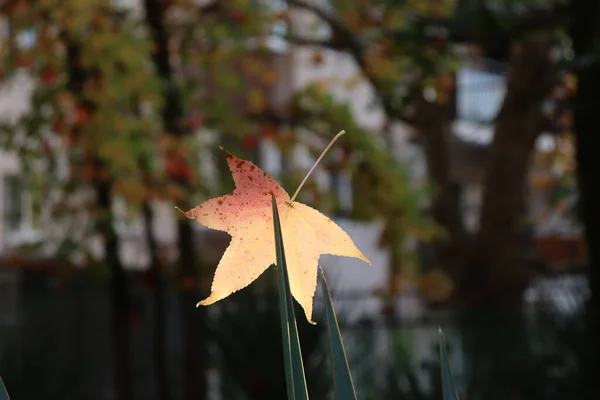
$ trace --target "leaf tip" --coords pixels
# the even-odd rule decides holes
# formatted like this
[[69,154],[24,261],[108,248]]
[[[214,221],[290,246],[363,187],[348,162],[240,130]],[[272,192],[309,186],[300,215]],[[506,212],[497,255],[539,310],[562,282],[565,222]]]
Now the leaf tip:
[[222,146],[218,146],[220,147],[218,148],[226,153],[226,157],[228,158],[232,158],[233,156],[229,151]]
[[188,218],[190,218],[187,212],[184,211],[179,208],[180,207],[175,206],[174,208],[178,211],[183,215]]
[[[312,320],[312,315],[308,315],[309,314],[305,312],[306,320],[307,318],[308,323],[314,326],[315,324],[316,326],[316,322]],[[312,310],[309,312],[312,314]]]
[[370,266],[372,266],[372,264],[370,260],[359,250],[358,251],[359,255],[357,257],[365,262]]
[[207,306],[213,304],[220,299],[218,298],[216,298],[211,294],[212,295],[207,298],[198,302],[196,306],[196,307],[203,306]]

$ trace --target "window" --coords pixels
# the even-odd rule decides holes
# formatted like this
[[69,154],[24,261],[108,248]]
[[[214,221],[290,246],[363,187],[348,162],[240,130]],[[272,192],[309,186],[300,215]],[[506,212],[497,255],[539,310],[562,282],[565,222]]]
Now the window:
[[456,78],[457,82],[457,105],[458,119],[468,121],[483,123],[490,123],[495,117],[503,101],[506,90],[506,79],[501,67],[494,65],[495,66],[464,65],[458,69]]
[[5,229],[8,232],[13,232],[20,229],[23,218],[23,205],[24,201],[22,179],[18,176],[8,176],[4,178],[4,202],[3,217]]
[[[288,32],[289,28],[288,23],[281,20],[274,22],[270,29],[267,40],[267,44],[272,51],[279,52],[285,52],[288,48],[288,42],[284,39]],[[279,0],[265,0],[264,4],[272,13],[276,14],[285,11],[287,7],[285,1]]]
[[16,175],[5,175],[0,186],[2,198],[2,221],[3,241],[1,244],[4,249],[17,247],[26,244],[31,244],[39,242],[42,232],[34,229],[33,212],[31,198],[27,192],[24,181],[20,176]]

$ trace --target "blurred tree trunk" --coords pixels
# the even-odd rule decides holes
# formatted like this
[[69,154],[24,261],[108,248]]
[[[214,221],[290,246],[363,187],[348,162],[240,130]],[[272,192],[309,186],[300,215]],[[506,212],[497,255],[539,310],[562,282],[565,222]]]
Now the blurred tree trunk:
[[154,214],[150,203],[147,199],[143,205],[142,209],[146,239],[150,258],[150,271],[152,282],[154,306],[153,331],[153,348],[154,364],[156,379],[156,385],[159,399],[169,400],[170,396],[167,375],[165,340],[166,321],[165,318],[165,297],[162,272],[161,263],[158,253],[158,244],[153,230]]
[[[466,0],[458,2],[449,37],[456,42],[477,46],[489,57],[509,59],[510,68],[504,102],[495,122],[495,134],[486,165],[480,166],[485,173],[479,231],[474,235],[467,234],[463,226],[460,205],[460,189],[453,180],[450,172],[452,163],[449,146],[453,116],[451,105],[426,100],[421,92],[425,81],[415,82],[414,112],[408,117],[403,102],[395,101],[390,89],[389,73],[378,74],[371,58],[389,51],[390,46],[378,47],[360,38],[360,31],[367,28],[354,26],[351,18],[344,19],[344,10],[340,10],[340,15],[304,0],[286,0],[289,6],[311,13],[329,25],[332,34],[326,39],[306,37],[292,32],[289,36],[291,42],[301,45],[321,46],[348,53],[374,89],[387,118],[403,121],[414,127],[423,146],[429,177],[437,188],[431,211],[436,221],[448,232],[448,240],[436,243],[436,259],[447,268],[455,282],[455,296],[458,303],[467,306],[500,305],[520,307],[524,291],[530,279],[528,235],[526,197],[526,179],[535,142],[546,123],[542,111],[542,105],[555,81],[555,66],[550,58],[551,42],[555,27],[563,25],[565,13],[562,3],[526,7],[518,13],[507,4],[501,4],[496,11],[479,1]],[[392,41],[414,43],[419,36],[408,36],[392,30],[392,34],[380,38]],[[442,63],[433,69],[425,63],[423,72],[427,78],[436,78]],[[360,23],[376,28],[383,20],[366,18]],[[419,62],[420,52],[402,54]],[[445,48],[444,43],[447,38],[439,37],[435,47]],[[429,34],[421,32],[426,39],[424,47],[430,40]],[[510,14],[515,20],[508,21]]]
[[[110,271],[110,298],[112,325],[114,368],[117,399],[122,400],[131,400],[133,396],[132,373],[131,365],[130,320],[131,303],[128,277],[119,257],[119,238],[114,225],[114,218],[112,210],[112,181],[110,175],[105,169],[105,164],[93,155],[86,154],[96,177],[91,183],[94,190],[100,214],[97,223],[96,230],[104,238],[104,253],[105,261]],[[76,38],[70,37],[68,33],[63,32],[63,38],[66,45],[66,53],[68,77],[67,88],[90,114],[95,110],[95,104],[84,96],[84,88],[90,72],[81,67],[81,47]]]
[[420,93],[418,96],[413,121],[413,125],[422,144],[429,178],[435,185],[436,192],[432,200],[430,211],[436,222],[443,227],[447,235],[446,237],[438,240],[434,243],[434,257],[433,262],[437,265],[445,267],[452,276],[460,274],[460,267],[464,262],[466,240],[467,240],[460,203],[460,188],[451,173],[451,159],[450,142],[452,138],[452,127],[455,93],[450,96],[452,100],[447,102],[429,102]]
[[598,341],[600,334],[600,187],[597,174],[600,169],[600,158],[598,154],[600,147],[600,120],[598,102],[598,95],[600,91],[600,50],[598,46],[600,39],[600,0],[583,1],[571,0],[572,19],[570,31],[577,62],[576,74],[578,79],[577,93],[573,99],[574,126],[576,137],[577,167],[577,175],[579,187],[579,208],[585,231],[588,247],[589,266],[588,275],[591,296],[588,303],[588,317],[590,344],[596,348],[591,349],[591,364],[583,367],[586,372],[587,398],[600,398],[600,391],[597,381],[597,373],[600,369],[600,345]]
[[542,132],[545,120],[542,106],[556,80],[555,66],[550,58],[551,34],[547,31],[533,31],[524,34],[513,43],[507,79],[507,91],[495,125],[495,132],[484,180],[484,190],[480,216],[480,225],[473,256],[468,271],[463,280],[458,282],[459,290],[467,297],[462,299],[465,305],[474,304],[493,306],[507,306],[520,308],[523,300],[523,294],[530,280],[527,240],[528,231],[527,198],[527,179],[531,158],[536,140]]
[[484,191],[480,219],[480,228],[461,278],[457,281],[460,311],[461,334],[469,362],[470,386],[467,397],[481,398],[486,400],[525,399],[524,378],[532,372],[529,363],[532,359],[523,304],[525,291],[531,279],[528,262],[527,221],[527,177],[536,139],[541,134],[544,121],[542,105],[555,81],[555,67],[550,59],[551,37],[550,32],[536,31],[527,33],[513,43],[507,81],[507,92],[495,123],[495,132],[484,180]]
[[112,215],[112,191],[110,180],[96,183],[96,196],[101,215],[98,224],[98,230],[103,236],[105,257],[111,273],[110,287],[111,309],[113,337],[113,348],[115,364],[117,399],[122,400],[129,400],[133,399],[131,360],[130,325],[130,311],[131,307],[130,294],[130,287],[127,275],[119,257],[119,242],[118,235],[114,227],[114,221]]
[[[203,348],[198,344],[202,342],[198,327],[197,319],[202,311],[195,309],[195,305],[198,300],[198,280],[196,268],[198,264],[194,248],[193,231],[190,220],[180,217],[177,223],[179,258],[180,305],[183,335],[183,368],[185,387],[185,398],[189,400],[198,400],[205,399],[207,394],[206,367]],[[144,0],[147,21],[154,44],[153,60],[163,85],[163,107],[162,114],[163,126],[167,134],[177,139],[181,137],[184,133],[181,128],[180,120],[183,115],[183,107],[179,91],[175,84],[168,46],[168,36],[165,25],[165,3],[159,0]],[[183,209],[191,208],[190,204],[178,204]],[[189,185],[188,181],[174,178],[184,185]]]

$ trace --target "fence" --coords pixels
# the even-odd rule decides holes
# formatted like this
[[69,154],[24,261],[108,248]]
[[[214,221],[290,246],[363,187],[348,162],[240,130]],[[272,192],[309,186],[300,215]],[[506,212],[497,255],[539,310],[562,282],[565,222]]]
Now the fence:
[[[24,271],[20,273],[16,317],[11,323],[0,326],[0,371],[15,399],[64,398],[99,400],[116,398],[113,387],[108,280],[89,271],[64,272]],[[385,398],[384,393],[403,393],[428,398],[435,395],[437,374],[435,368],[437,327],[444,327],[451,346],[451,356],[457,379],[463,391],[468,392],[473,373],[467,349],[470,344],[461,337],[461,328],[452,309],[434,312],[425,312],[408,317],[404,313],[391,318],[373,315],[349,322],[340,314],[344,337],[360,398]],[[223,394],[224,386],[231,390],[231,380],[238,381],[248,374],[258,374],[268,380],[280,390],[284,382],[276,376],[281,370],[279,325],[276,302],[246,290],[210,308],[210,324],[199,319],[199,341],[209,349],[212,360],[209,364],[213,399],[238,397]],[[585,279],[580,277],[539,280],[527,293],[526,324],[523,328],[531,360],[549,356],[547,345],[567,321],[573,321],[581,307],[585,292]],[[151,288],[145,287],[139,273],[132,276],[134,306],[131,315],[131,335],[133,368],[136,398],[155,399],[156,395],[152,352],[153,318]],[[183,399],[182,347],[177,294],[172,285],[167,285],[166,330],[167,361],[172,399]],[[313,372],[309,374],[309,379],[323,378],[322,342],[323,323],[315,327],[301,324],[304,350],[308,358],[321,360],[305,363]],[[372,299],[372,295],[356,295],[336,296],[336,305],[344,305]],[[223,358],[232,358],[234,353],[238,370],[232,371]],[[483,340],[498,327],[475,327],[479,330],[486,328]],[[568,353],[556,347],[549,353],[557,357]],[[564,373],[552,382],[562,382],[574,373]],[[311,344],[313,339],[321,344]]]

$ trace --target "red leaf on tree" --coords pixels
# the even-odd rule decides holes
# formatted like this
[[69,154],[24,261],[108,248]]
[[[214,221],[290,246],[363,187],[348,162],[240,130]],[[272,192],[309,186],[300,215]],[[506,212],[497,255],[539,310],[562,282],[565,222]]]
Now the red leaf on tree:
[[30,56],[25,55],[21,57],[20,57],[17,62],[17,66],[20,68],[26,68],[30,67],[33,63],[34,59]]
[[258,139],[256,135],[252,134],[245,136],[242,140],[241,146],[246,150],[252,150],[256,148],[258,144]]
[[243,24],[247,21],[247,17],[246,16],[241,10],[237,9],[232,9],[229,14],[230,17],[232,21],[239,24]]
[[54,83],[55,82],[57,77],[57,73],[55,69],[54,68],[50,66],[45,66],[40,72],[40,80],[44,83],[49,85]]
[[167,156],[165,164],[165,171],[167,175],[170,179],[182,181],[190,179],[192,176],[192,170],[188,162],[186,157],[180,153],[176,152],[170,152]]
[[91,117],[91,111],[86,108],[82,106],[77,106],[76,111],[75,109],[74,124],[76,125],[80,125],[86,123]]
[[264,138],[269,138],[275,136],[276,130],[273,126],[274,125],[266,124],[268,125],[263,125],[261,128],[261,136]]

